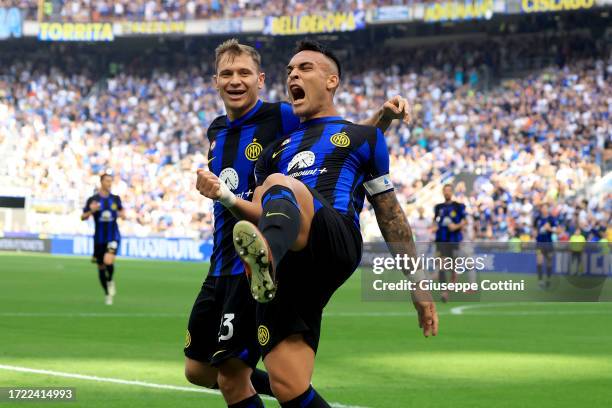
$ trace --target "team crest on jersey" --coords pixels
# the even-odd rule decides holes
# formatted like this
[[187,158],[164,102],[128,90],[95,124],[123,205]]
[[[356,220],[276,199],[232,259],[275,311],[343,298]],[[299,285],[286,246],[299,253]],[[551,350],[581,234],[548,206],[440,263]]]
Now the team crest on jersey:
[[111,209],[114,211],[116,211],[118,207],[117,208],[117,204],[113,202],[111,206]]
[[230,167],[223,169],[219,175],[219,179],[227,185],[229,189],[233,191],[237,189],[239,184],[239,178],[238,174],[235,169]]
[[290,172],[297,169],[304,169],[309,167],[313,165],[315,161],[315,154],[311,151],[302,151],[295,155],[291,160],[288,165],[287,171]]
[[257,142],[257,139],[253,139],[253,141],[248,145],[247,146],[245,150],[245,156],[251,161],[256,161],[258,158],[263,149],[262,145],[261,144]]
[[261,346],[265,346],[269,341],[270,337],[270,335],[269,331],[267,327],[261,324],[258,328],[257,333],[258,341]]
[[338,132],[340,133],[336,133],[331,136],[330,140],[332,144],[338,147],[343,147],[341,148],[348,147],[350,144],[350,139],[346,132]]
[[455,217],[457,214],[455,210],[454,210],[452,211],[451,211],[450,215],[451,217]]

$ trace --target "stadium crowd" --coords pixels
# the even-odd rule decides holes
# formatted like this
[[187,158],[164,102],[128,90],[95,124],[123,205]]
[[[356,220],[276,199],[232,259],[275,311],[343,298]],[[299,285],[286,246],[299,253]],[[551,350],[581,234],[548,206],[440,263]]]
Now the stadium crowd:
[[[510,68],[515,59],[517,69],[526,69],[528,60],[511,41],[491,46],[454,44],[455,53],[439,47],[393,56],[394,65],[386,65],[389,55],[375,55],[366,62],[354,60],[336,97],[342,115],[355,121],[371,115],[384,100],[397,94],[406,95],[413,107],[415,119],[413,125],[395,124],[386,132],[391,154],[391,175],[403,204],[419,203],[419,192],[428,182],[439,183],[465,173],[478,175],[473,183],[457,183],[456,198],[465,203],[471,220],[467,239],[505,239],[517,235],[531,234],[530,226],[540,204],[548,204],[561,220],[565,234],[579,228],[592,237],[611,234],[612,196],[586,197],[583,188],[601,176],[601,166],[612,137],[610,114],[612,110],[612,61],[610,49],[582,38],[580,55],[569,54],[570,47],[542,41],[539,54],[531,47],[528,52],[538,58],[535,65],[550,61],[547,67],[500,82],[484,80],[489,76],[498,77],[501,67]],[[210,55],[195,64],[175,63],[169,68],[149,61],[100,67],[96,62],[66,52],[51,65],[42,57],[0,59],[0,144],[13,142],[17,148],[6,165],[7,179],[32,190],[32,209],[40,208],[28,229],[45,233],[88,233],[91,226],[78,220],[82,205],[99,181],[99,173],[111,170],[116,176],[113,191],[120,195],[127,210],[127,219],[121,222],[122,235],[153,235],[209,238],[212,232],[212,204],[194,191],[194,171],[204,164],[208,143],[205,136],[207,125],[224,110],[210,79]],[[283,76],[271,69],[261,98],[272,101],[284,99]],[[367,207],[361,220],[366,239],[376,240],[377,226]],[[264,52],[263,62],[276,60]]]
[[[285,15],[294,16],[309,14],[320,14],[333,10],[337,12],[346,12],[371,9],[391,5],[405,5],[417,2],[410,0],[384,0],[380,1],[366,0],[223,0],[97,0],[61,0],[57,1],[45,0],[45,13],[51,14],[50,10],[55,7],[55,17],[49,16],[44,18],[75,22],[108,21],[182,21],[200,19],[239,18],[275,16]],[[0,7],[18,7],[25,11],[28,18],[35,19],[38,11],[39,0],[0,0]]]

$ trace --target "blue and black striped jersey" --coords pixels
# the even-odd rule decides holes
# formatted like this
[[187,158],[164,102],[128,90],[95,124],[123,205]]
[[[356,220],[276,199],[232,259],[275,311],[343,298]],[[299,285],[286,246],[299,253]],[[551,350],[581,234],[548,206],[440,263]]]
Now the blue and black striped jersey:
[[118,212],[123,209],[121,201],[119,196],[111,194],[107,196],[102,196],[99,194],[95,194],[87,200],[82,212],[90,211],[90,206],[93,201],[96,201],[100,203],[100,210],[92,214],[95,222],[94,242],[97,244],[101,244],[120,240],[120,234],[117,220]]
[[466,214],[465,205],[452,200],[451,202],[437,204],[434,208],[434,220],[437,225],[436,237],[435,238],[436,242],[461,242],[463,238],[461,230],[450,231],[449,227],[450,223],[458,224],[466,218]]
[[257,164],[255,172],[258,186],[262,184],[269,174],[280,173],[296,178],[319,193],[339,212],[352,218],[359,228],[359,214],[363,207],[365,195],[372,196],[394,190],[389,178],[389,155],[384,137],[381,131],[374,127],[358,125],[344,120],[340,117],[323,117],[304,122],[286,138],[278,141],[265,150]]
[[[237,120],[231,122],[225,115],[219,117],[212,122],[207,133],[210,144],[208,156],[209,170],[219,177],[236,196],[251,201],[255,187],[254,166],[262,151],[271,143],[297,128],[300,120],[293,113],[290,105],[286,103],[269,103],[258,101],[254,108]],[[228,210],[219,203],[214,203],[214,242],[209,275],[215,276],[236,275],[244,272],[244,267],[233,246],[232,235],[233,228],[237,220]]]
[[546,217],[539,215],[534,219],[534,227],[537,233],[536,242],[553,242],[553,231],[547,231],[545,227],[548,223],[552,229],[558,226],[558,221],[557,217],[550,215]]

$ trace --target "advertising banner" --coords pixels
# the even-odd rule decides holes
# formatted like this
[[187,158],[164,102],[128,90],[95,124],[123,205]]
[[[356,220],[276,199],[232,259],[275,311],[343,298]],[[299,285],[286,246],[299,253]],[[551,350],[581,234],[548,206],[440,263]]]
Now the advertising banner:
[[307,34],[326,33],[348,31],[353,31],[365,28],[365,14],[362,10],[352,12],[335,12],[319,15],[285,16],[281,16],[275,17],[269,16],[265,18],[264,34],[271,35],[286,35]]
[[[212,242],[185,238],[153,238],[125,237],[121,239],[118,254],[121,257],[177,261],[208,261],[212,252]],[[94,247],[93,238],[89,236],[67,236],[51,239],[51,254],[76,255],[92,256]]]
[[111,23],[40,23],[39,27],[38,38],[41,41],[73,41],[96,42],[106,42],[114,40],[113,27]]

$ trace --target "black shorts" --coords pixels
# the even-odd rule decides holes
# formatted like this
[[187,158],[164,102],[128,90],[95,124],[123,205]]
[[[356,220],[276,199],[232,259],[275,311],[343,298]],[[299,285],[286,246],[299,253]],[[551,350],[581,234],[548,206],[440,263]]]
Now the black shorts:
[[460,247],[460,242],[436,242],[436,250],[439,256],[445,258],[454,258],[458,256],[458,251]]
[[278,286],[275,298],[270,303],[257,303],[257,338],[264,357],[281,341],[294,334],[302,334],[306,342],[316,353],[319,342],[323,309],[335,291],[349,278],[360,263],[362,250],[362,240],[360,232],[350,217],[341,214],[327,203],[319,194],[311,190],[315,198],[316,206],[321,206],[313,217],[310,234],[306,248],[298,252],[289,251],[279,264],[276,272]]
[[94,259],[97,264],[102,265],[104,262],[104,255],[107,253],[114,254],[118,254],[120,241],[113,241],[106,243],[99,243],[101,244],[95,243],[94,246],[94,252],[92,261],[93,263]]
[[228,359],[235,357],[241,359],[249,366],[254,368],[259,360],[260,355],[256,337],[255,313],[256,303],[251,295],[248,280],[244,274],[216,277],[208,276],[205,280],[193,306],[189,320],[184,351],[186,357],[216,366]]
[[554,250],[553,243],[551,242],[536,242],[536,250],[541,252],[545,257],[552,257]]

